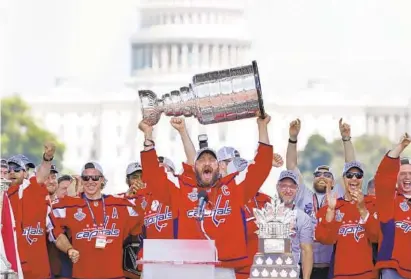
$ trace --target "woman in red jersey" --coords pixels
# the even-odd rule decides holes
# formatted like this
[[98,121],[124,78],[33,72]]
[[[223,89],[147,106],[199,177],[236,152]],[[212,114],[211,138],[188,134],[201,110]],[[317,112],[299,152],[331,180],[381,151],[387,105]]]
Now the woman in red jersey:
[[327,201],[328,205],[321,208],[317,214],[318,222],[315,234],[316,240],[325,245],[334,245],[334,249],[330,266],[330,273],[328,278],[339,278],[370,279],[378,277],[374,269],[371,243],[377,241],[378,233],[378,227],[377,216],[375,213],[374,200],[363,196],[362,191],[363,173],[363,169],[360,163],[354,161],[345,164],[343,174],[345,189],[345,194],[343,198],[337,199],[335,194],[329,189],[327,189]]
[[[382,160],[377,170],[375,177],[375,186],[377,209],[381,229],[379,240],[377,260],[376,266],[381,272],[383,279],[396,278],[411,278],[411,251],[410,253],[411,241],[410,233],[411,227],[411,212],[410,208],[411,182],[411,165],[408,159],[400,160],[399,156],[411,142],[411,137],[407,134],[405,134],[398,145],[387,154]],[[398,193],[396,193],[396,187],[398,184]]]

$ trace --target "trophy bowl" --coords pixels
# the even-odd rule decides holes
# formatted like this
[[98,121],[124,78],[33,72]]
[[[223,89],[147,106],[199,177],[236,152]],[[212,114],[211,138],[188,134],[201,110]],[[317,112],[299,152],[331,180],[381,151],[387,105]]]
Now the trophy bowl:
[[194,117],[203,125],[237,120],[254,117],[259,113],[264,118],[265,113],[260,80],[257,63],[255,60],[249,65],[195,75],[189,85],[162,95],[160,98],[151,90],[141,90],[138,92],[141,103],[142,115],[145,122],[153,126],[158,123],[162,114],[169,116],[177,116]]

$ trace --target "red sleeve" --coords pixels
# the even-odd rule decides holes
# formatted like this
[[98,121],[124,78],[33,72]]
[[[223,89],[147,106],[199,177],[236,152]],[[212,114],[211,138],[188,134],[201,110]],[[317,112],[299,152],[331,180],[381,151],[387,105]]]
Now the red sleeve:
[[335,217],[331,222],[327,222],[325,216],[326,218],[327,207],[323,207],[318,211],[317,216],[318,223],[315,229],[315,240],[325,245],[332,245],[336,243],[338,236],[338,232],[340,225],[340,223],[335,220]]
[[257,204],[259,209],[265,208],[264,207],[266,203],[270,203],[271,201],[271,197],[263,193],[257,193],[256,198]]
[[363,225],[365,229],[367,237],[371,242],[376,243],[378,242],[379,228],[379,223],[376,210],[375,201],[371,200],[365,204],[369,213],[369,215],[366,221]]
[[129,234],[134,235],[138,235],[142,233],[142,229],[144,217],[144,213],[140,210],[135,210],[138,209],[140,204],[139,204],[137,199],[135,199],[136,206],[130,203],[130,204],[131,205],[126,207],[126,219],[127,217],[126,224],[126,230]]
[[252,164],[251,162],[246,169],[235,176],[236,183],[238,184],[237,190],[242,192],[243,204],[247,204],[247,202],[255,196],[269,175],[272,168],[272,162],[273,146],[261,143],[259,143],[256,155]]
[[375,184],[376,200],[378,216],[381,222],[387,222],[394,217],[394,209],[397,178],[400,166],[400,162],[399,158],[391,158],[386,154],[378,167],[375,177]]
[[164,168],[160,166],[158,161],[157,154],[154,148],[150,150],[141,152],[141,162],[143,171],[142,178],[146,184],[147,190],[157,197],[162,200],[166,203],[171,203],[171,198],[172,192],[177,190],[176,184],[179,178],[173,175],[175,179],[175,183],[169,180],[168,176],[173,174],[167,174]]

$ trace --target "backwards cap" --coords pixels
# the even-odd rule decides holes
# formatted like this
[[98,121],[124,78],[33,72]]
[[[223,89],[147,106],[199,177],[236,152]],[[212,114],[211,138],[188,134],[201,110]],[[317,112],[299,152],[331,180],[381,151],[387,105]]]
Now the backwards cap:
[[163,156],[159,156],[158,158],[160,163],[161,163],[168,166],[168,167],[174,171],[175,171],[175,167],[174,164],[171,159],[168,158]]
[[248,161],[244,159],[239,157],[235,157],[227,166],[227,174],[231,174],[236,172],[240,172],[246,169],[248,165]]
[[101,174],[103,177],[104,175],[104,173],[102,168],[100,164],[96,162],[89,162],[85,164],[81,171],[81,174],[83,174],[83,172],[87,169],[94,169],[98,170]]

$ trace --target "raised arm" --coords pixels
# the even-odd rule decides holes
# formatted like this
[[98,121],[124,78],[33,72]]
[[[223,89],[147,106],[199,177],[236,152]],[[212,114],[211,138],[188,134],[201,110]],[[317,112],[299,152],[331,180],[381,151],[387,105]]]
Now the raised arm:
[[343,122],[343,121],[342,117],[339,121],[339,128],[343,144],[344,150],[345,163],[346,162],[351,162],[356,160],[354,147],[351,141],[351,128],[349,124]]
[[289,170],[294,171],[298,166],[297,146],[298,136],[299,133],[301,128],[301,122],[298,118],[290,123],[289,132],[289,137],[287,149],[286,154],[286,166],[287,170]]
[[165,201],[171,201],[171,192],[178,184],[178,177],[176,177],[171,174],[166,172],[164,168],[160,166],[155,148],[155,143],[152,136],[153,127],[147,124],[142,120],[139,125],[139,129],[144,133],[144,151],[141,152],[141,163],[143,171],[142,176],[142,180],[146,183],[147,191],[151,192],[157,196]]
[[268,124],[271,118],[268,114],[264,119],[260,118],[257,119],[258,128],[259,136],[259,144],[256,155],[253,162],[249,164],[246,170],[239,173],[235,178],[236,182],[239,186],[238,188],[243,194],[243,204],[247,204],[249,200],[255,196],[260,188],[263,184],[271,171],[273,158],[273,147],[274,146],[270,145],[268,133]]
[[52,160],[53,160],[56,147],[53,143],[47,142],[49,143],[45,143],[44,148],[43,158],[42,162],[38,168],[36,173],[36,177],[37,181],[39,184],[43,184],[47,179],[50,174],[51,164],[52,166]]
[[179,118],[175,117],[170,120],[171,125],[176,129],[180,136],[184,147],[184,151],[187,159],[187,164],[193,166],[194,164],[196,154],[196,150],[194,145],[186,128],[186,126],[184,118]]
[[375,184],[376,200],[378,216],[381,222],[386,223],[394,217],[394,206],[397,178],[400,167],[400,161],[399,157],[406,147],[410,144],[411,140],[410,136],[406,133],[402,138],[399,144],[398,144],[390,151],[385,155],[380,164],[377,170],[375,177]]

